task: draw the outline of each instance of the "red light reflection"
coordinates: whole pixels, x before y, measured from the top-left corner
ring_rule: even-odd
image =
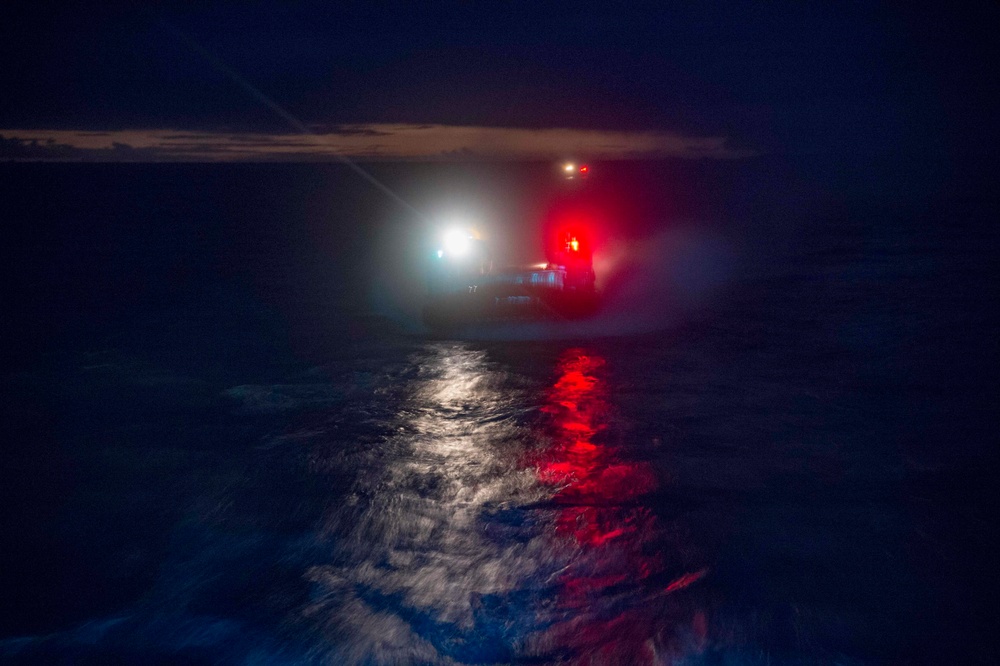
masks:
[[[608,409],[604,383],[597,376],[605,362],[599,356],[574,351],[561,362],[559,378],[550,392],[544,411],[551,416],[553,446],[538,465],[538,476],[543,482],[559,486],[555,496],[557,502],[568,505],[559,518],[561,530],[569,530],[582,543],[599,544],[634,530],[636,521],[631,519],[624,521],[631,524],[618,524],[619,506],[601,507],[597,504],[617,504],[649,492],[656,486],[648,466],[616,460],[613,449],[593,441],[605,428]]]
[[[603,378],[604,360],[595,354],[574,350],[566,354],[558,365],[559,375],[544,406],[552,444],[537,463],[539,481],[556,487],[552,500],[559,506],[555,521],[555,537],[577,553],[558,579],[557,606],[569,619],[550,628],[547,640],[574,648],[583,662],[593,658],[610,663],[657,663],[674,648],[664,636],[678,623],[684,624],[704,641],[705,616],[697,612],[685,622],[675,606],[669,612],[665,607],[667,596],[696,582],[705,574],[704,570],[669,577],[662,550],[656,546],[663,534],[652,511],[639,500],[657,487],[656,479],[649,463],[624,460],[607,434],[610,414],[607,385]]]

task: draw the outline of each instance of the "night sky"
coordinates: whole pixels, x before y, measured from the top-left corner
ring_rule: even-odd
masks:
[[[248,156],[281,142],[273,135],[297,131],[209,61],[214,57],[315,132],[332,138],[368,133],[382,138],[381,153],[395,153],[393,127],[422,125],[618,132],[613,141],[600,137],[589,143],[565,137],[567,147],[615,143],[604,156],[648,154],[703,156],[705,146],[676,148],[684,139],[711,140],[711,156],[728,157],[759,153],[864,155],[881,154],[960,156],[985,152],[996,140],[994,93],[998,58],[993,34],[1000,18],[996,2],[915,10],[909,3],[681,3],[664,9],[626,11],[577,3],[538,4],[430,3],[395,9],[373,4],[260,2],[162,3],[137,10],[132,3],[65,4],[21,3],[6,7],[0,33],[0,132],[6,139],[1,157],[40,157],[17,149],[53,130],[118,132],[119,157],[140,146],[154,159],[162,141],[137,137],[135,131],[184,131],[192,142],[216,140],[223,133],[260,134]],[[520,148],[498,149],[495,137],[470,145],[471,153],[519,155]],[[72,158],[70,147],[94,148],[65,134],[48,135]],[[670,140],[637,144],[620,133],[662,133]],[[462,153],[449,144],[445,149],[423,148],[428,155]],[[365,154],[357,143],[342,152]]]

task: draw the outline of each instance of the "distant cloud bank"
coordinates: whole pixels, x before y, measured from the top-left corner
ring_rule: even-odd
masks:
[[[350,124],[315,128],[314,134],[280,134],[225,132],[197,132],[163,129],[100,131],[0,129],[0,160],[159,161],[237,162],[242,161],[327,161],[345,158],[364,160],[557,159],[574,156],[590,159],[620,159],[657,157],[735,159],[751,156],[754,152],[729,148],[725,137],[694,137],[666,132],[633,132],[567,129],[536,129],[418,124]]]

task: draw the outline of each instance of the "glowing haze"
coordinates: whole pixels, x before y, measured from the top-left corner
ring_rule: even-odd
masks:
[[[524,160],[561,158],[571,155],[583,155],[590,159],[616,159],[660,157],[734,159],[752,154],[748,151],[729,148],[726,137],[697,137],[658,131],[609,131],[559,128],[533,129],[433,124],[348,124],[315,128],[311,134],[223,132],[195,132],[172,129],[138,129],[99,131],[0,129],[0,160],[187,161],[318,161],[343,157],[382,160],[458,159],[471,158]]]

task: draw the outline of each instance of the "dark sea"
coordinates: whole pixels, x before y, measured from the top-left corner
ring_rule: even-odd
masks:
[[[339,164],[0,164],[4,327],[0,373],[0,662],[16,664],[894,664],[997,663],[995,488],[998,398],[998,193],[946,164],[763,157],[737,161],[658,161],[596,163],[587,182],[562,181],[548,164],[375,164],[366,166],[404,205]],[[544,259],[544,228],[552,215],[579,215],[594,237],[602,310],[591,319],[473,326],[444,337],[424,330],[420,320],[426,264],[444,227],[458,219],[486,230],[498,252],[514,263]]]

